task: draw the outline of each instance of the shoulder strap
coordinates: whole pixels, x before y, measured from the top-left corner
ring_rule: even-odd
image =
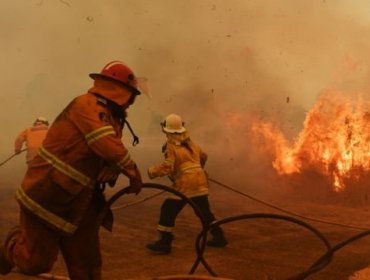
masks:
[[[131,134],[132,134],[133,138],[133,140],[132,145],[135,146],[139,143],[139,138],[134,132],[132,128],[126,118],[124,121],[125,123],[129,129]]]

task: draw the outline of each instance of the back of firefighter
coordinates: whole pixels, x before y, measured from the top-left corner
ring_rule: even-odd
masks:
[[[15,265],[23,273],[33,275],[49,271],[52,267],[60,250],[64,258],[71,280],[100,280],[102,263],[99,240],[99,226],[96,221],[100,210],[105,202],[102,185],[108,182],[112,187],[121,172],[130,179],[130,193],[139,193],[142,184],[140,172],[121,140],[123,126],[126,116],[126,109],[134,103],[136,95],[140,94],[137,88],[137,81],[131,69],[118,60],[107,64],[100,73],[89,74],[95,84],[86,93],[73,99],[52,124],[40,150],[28,169],[21,186],[15,194],[20,206],[20,225],[10,231],[0,250],[0,274],[8,274]],[[112,227],[112,216],[107,214],[103,224],[108,230]]]
[[[48,120],[43,117],[38,117],[34,122],[32,127],[28,128],[24,130],[17,136],[15,140],[14,147],[15,154],[19,154],[21,151],[24,144],[27,150],[26,158],[26,162],[28,166],[37,154],[40,147],[41,147],[42,143],[46,136],[49,126]]]
[[[208,198],[209,188],[207,176],[203,168],[207,160],[207,154],[203,152],[201,148],[189,138],[188,134],[181,117],[175,114],[169,114],[162,124],[162,130],[166,135],[167,141],[163,148],[165,160],[161,163],[153,166],[148,169],[148,174],[149,178],[153,179],[157,177],[168,176],[173,182],[173,188],[190,198],[198,207],[201,211],[207,224],[211,223],[216,219],[211,211]],[[175,195],[171,195],[162,203],[159,221],[157,228],[160,236],[156,242],[147,245],[147,248],[155,252],[164,253],[170,253],[172,241],[174,237],[172,233],[175,223],[176,218],[187,202]],[[210,246],[219,247],[223,247],[227,245],[227,241],[220,227],[216,227],[211,230],[213,238],[206,243]]]

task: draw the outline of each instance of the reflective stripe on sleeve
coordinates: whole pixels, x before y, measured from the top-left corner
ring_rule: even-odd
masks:
[[[78,182],[83,185],[87,187],[92,188],[94,187],[94,181],[90,178],[77,170],[71,166],[65,163],[49,152],[43,147],[42,146],[39,150],[39,154],[43,159],[49,163],[55,168],[64,174]]]
[[[127,167],[127,165],[131,163],[132,162],[131,159],[130,155],[127,151],[127,153],[123,159],[116,164],[120,167],[119,168],[123,169]]]
[[[77,227],[77,226],[72,224],[44,208],[28,196],[27,195],[22,188],[18,188],[17,193],[16,191],[16,196],[23,206],[36,215],[50,224],[69,235],[71,235],[76,231]]]
[[[197,164],[195,164],[182,168],[180,168],[180,172],[182,173],[186,173],[184,172],[194,169],[202,169],[201,165]]]
[[[168,164],[173,165],[174,164],[174,160],[166,159],[163,161]]]
[[[115,135],[116,133],[113,127],[111,126],[103,126],[85,135],[85,139],[86,139],[88,144],[90,144],[105,136],[110,135]]]

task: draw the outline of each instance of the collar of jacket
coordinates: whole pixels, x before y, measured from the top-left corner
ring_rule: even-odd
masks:
[[[109,106],[108,105],[109,100],[102,96],[97,93],[91,92],[90,90],[87,92],[93,95],[97,98],[97,102],[99,105],[103,105],[105,107]]]
[[[182,144],[190,139],[186,131],[182,133],[166,133],[167,138],[167,142],[178,146],[182,145]]]
[[[97,94],[117,104],[118,105],[123,106],[126,102],[127,104],[127,89],[124,88],[115,83],[108,80],[100,79],[96,79],[94,82],[94,86],[88,90],[88,92]]]

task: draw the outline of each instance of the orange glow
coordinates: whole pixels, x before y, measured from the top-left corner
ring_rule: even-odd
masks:
[[[278,174],[287,175],[312,170],[328,178],[335,191],[342,191],[348,182],[359,180],[361,176],[370,170],[370,103],[364,100],[358,95],[347,95],[334,91],[327,91],[321,95],[319,99],[312,109],[306,116],[303,127],[297,138],[289,142],[281,131],[271,122],[255,121],[252,127],[253,132],[262,135],[267,142],[268,148],[273,151],[274,160],[272,164]]]

